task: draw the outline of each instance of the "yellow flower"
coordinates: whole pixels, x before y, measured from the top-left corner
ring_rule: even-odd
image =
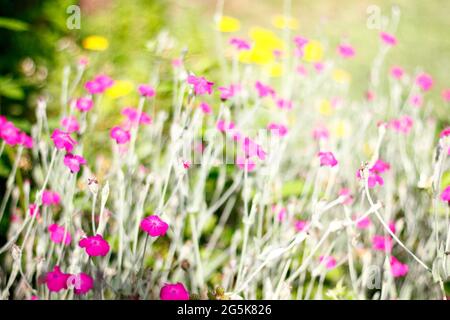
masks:
[[[266,48],[256,45],[250,50],[246,51],[241,51],[239,55],[239,60],[244,63],[253,63],[262,65],[266,65],[272,63],[274,59],[273,52],[270,50]]]
[[[278,37],[273,31],[259,27],[253,27],[249,33],[250,37],[254,42],[256,46],[262,49],[270,50],[272,54],[273,50],[281,50],[284,48],[284,44],[283,40]]]
[[[310,40],[304,47],[304,54],[303,59],[307,62],[318,62],[322,60],[323,56],[323,48],[320,42],[319,42],[315,40]]]
[[[332,115],[334,110],[329,100],[325,99],[319,103],[319,113],[325,116],[329,116]]]
[[[266,69],[271,77],[279,77],[283,74],[283,70],[282,65],[278,62],[274,62],[274,63],[267,65]]]
[[[112,86],[106,91],[106,95],[111,98],[115,99],[129,94],[133,89],[134,88],[133,83],[127,80],[116,80],[113,86]]]
[[[239,30],[240,28],[240,21],[235,18],[228,16],[222,16],[217,22],[216,26],[218,31],[223,32],[235,32]]]
[[[277,28],[282,29],[289,29],[294,30],[298,29],[299,25],[298,20],[294,18],[281,15],[276,15],[272,17],[272,25]]]
[[[343,138],[351,134],[351,129],[346,122],[342,121],[338,121],[334,126],[333,130],[335,135],[339,138]]]
[[[350,82],[351,78],[351,76],[347,71],[340,69],[334,69],[332,73],[332,77],[335,82],[343,84],[346,83]]]
[[[108,40],[104,37],[96,35],[91,35],[82,40],[82,47],[88,50],[99,51],[103,51],[107,49],[109,45],[109,44]]]
[[[367,158],[370,158],[373,154],[373,150],[370,145],[370,144],[366,142],[363,146],[363,152]]]

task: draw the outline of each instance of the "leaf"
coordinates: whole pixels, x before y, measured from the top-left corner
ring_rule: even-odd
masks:
[[[8,29],[14,31],[27,31],[29,28],[29,24],[25,22],[15,19],[0,17],[0,28],[3,28]]]
[[[20,100],[24,98],[24,93],[22,88],[16,82],[9,78],[0,78],[0,96],[2,96],[15,100]]]

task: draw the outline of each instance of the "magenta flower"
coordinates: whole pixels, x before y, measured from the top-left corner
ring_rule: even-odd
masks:
[[[295,221],[295,230],[298,232],[306,231],[308,227],[308,221],[304,220],[299,220]]]
[[[239,38],[232,38],[229,40],[229,44],[235,47],[236,49],[240,51],[243,50],[250,50],[251,46],[250,45],[246,40]]]
[[[417,107],[421,107],[423,103],[423,98],[420,94],[416,94],[412,96],[409,101],[412,106]]]
[[[65,149],[67,153],[68,152],[71,152],[77,143],[70,135],[68,132],[65,132],[58,129],[55,129],[52,134],[51,137],[57,149]]]
[[[370,172],[379,173],[381,174],[382,173],[389,170],[390,168],[390,164],[380,159],[379,158],[371,168],[370,167]]]
[[[258,80],[255,84],[255,87],[258,92],[259,97],[263,98],[264,97],[269,96],[274,97],[275,95],[275,90],[271,87],[267,85],[265,85],[259,81]]]
[[[404,134],[408,134],[411,130],[413,126],[413,119],[409,116],[404,116],[397,119],[394,119],[390,121],[389,126],[391,127],[396,131]]]
[[[68,282],[74,289],[74,293],[77,295],[83,295],[87,293],[93,288],[94,282],[93,278],[87,274],[85,273],[81,273],[77,274],[71,275]]]
[[[145,84],[142,84],[138,86],[138,90],[140,95],[147,98],[151,98],[155,96],[156,92],[154,88],[149,85]]]
[[[272,122],[267,125],[267,129],[274,135],[281,137],[285,136],[288,132],[288,128],[284,125],[283,124],[279,124]]]
[[[235,128],[235,124],[232,122],[228,122],[230,123],[224,122],[226,121],[221,119],[217,121],[216,126],[217,129],[222,132],[230,132]]]
[[[129,131],[127,131],[123,129],[118,126],[116,126],[112,128],[110,132],[110,135],[112,139],[115,139],[117,144],[124,144],[130,141],[131,136]]]
[[[32,138],[25,133],[24,132],[20,132],[19,140],[20,138],[20,141],[18,142],[26,148],[30,149],[32,148],[34,143]]]
[[[121,114],[125,116],[130,123],[134,125],[139,123],[140,124],[147,125],[151,124],[152,120],[152,118],[146,113],[142,111],[140,117],[139,116],[139,112],[137,109],[130,107],[126,107],[122,109]]]
[[[325,265],[325,267],[329,270],[330,270],[336,267],[337,262],[335,258],[331,256],[320,256],[319,259],[320,262]]]
[[[441,93],[442,99],[443,97],[444,102],[450,102],[450,89],[444,89]]]
[[[371,221],[369,217],[367,216],[356,220],[356,227],[361,230],[369,228],[371,224]]]
[[[222,87],[224,86],[218,87],[218,89],[220,92],[220,99],[223,101],[225,101],[233,97],[239,92],[241,86],[232,84],[228,87]]]
[[[189,75],[187,81],[189,84],[193,85],[194,89],[194,93],[197,95],[211,94],[214,83],[207,80],[203,77],[198,77],[191,75]]]
[[[160,299],[163,300],[189,300],[189,293],[186,289],[182,283],[179,282],[175,284],[166,283],[161,289],[160,292]]]
[[[443,130],[440,134],[441,139],[442,138],[445,137],[450,136],[450,126],[449,126],[444,129]]]
[[[338,53],[344,58],[350,58],[354,57],[355,53],[355,49],[350,45],[346,44],[342,44],[338,46]]]
[[[102,75],[97,75],[94,80],[102,86],[105,91],[107,89],[114,85],[114,80],[108,76],[106,75],[104,75],[100,74]]]
[[[8,121],[4,121],[2,124],[0,121],[0,137],[4,140],[6,144],[13,146],[20,143],[21,140],[20,131],[19,129],[15,127],[13,123]],[[7,118],[2,117],[5,119]]]
[[[58,205],[60,202],[60,195],[56,192],[54,192],[50,190],[45,190],[44,192],[43,190],[42,199],[43,205],[49,206],[52,205]]]
[[[63,242],[63,240],[65,245],[69,245],[71,242],[71,234],[62,226],[60,226],[56,224],[52,224],[48,227],[48,231],[50,232],[50,238],[54,243],[59,244]]]
[[[393,245],[392,238],[389,236],[374,235],[372,239],[372,247],[374,250],[387,252],[391,252]]]
[[[374,188],[377,184],[381,187],[384,183],[384,181],[382,177],[378,175],[374,172],[369,172],[368,183],[368,187],[370,188]],[[357,176],[360,180],[362,178],[360,170],[358,170],[357,175]]]
[[[315,69],[317,73],[321,73],[324,70],[325,66],[323,63],[319,62],[318,62],[314,64],[314,69]]]
[[[395,234],[396,232],[396,226],[395,221],[391,221],[388,226],[391,231],[391,232]]]
[[[251,159],[246,157],[238,156],[236,159],[236,163],[239,168],[243,170],[248,170],[246,171],[250,172],[254,170],[256,166],[255,162]]]
[[[285,99],[279,98],[281,99],[277,99],[276,104],[278,108],[283,109],[289,110],[292,109],[293,105],[292,101]]]
[[[74,116],[70,116],[68,117],[63,117],[60,124],[64,128],[66,132],[70,134],[71,133],[79,131],[80,127],[76,117]]]
[[[82,239],[79,241],[79,245],[81,248],[85,248],[86,253],[91,257],[98,256],[106,256],[110,249],[108,242],[104,240],[102,236],[97,234],[98,235],[86,237]]]
[[[53,271],[47,273],[45,277],[44,282],[46,283],[47,287],[50,292],[58,292],[64,289],[67,289],[67,283],[70,276],[70,274],[66,274],[62,272],[61,271],[59,267],[60,266],[54,266],[54,267]]]
[[[209,104],[208,104],[205,102],[201,102],[199,106],[199,107],[205,115],[206,114],[210,114],[212,113],[212,109]]]
[[[404,71],[402,67],[398,66],[393,66],[390,70],[390,72],[391,76],[398,80],[402,78],[404,74]]]
[[[425,73],[420,73],[416,78],[416,85],[418,85],[424,92],[428,91],[432,88],[433,84],[433,80],[431,76],[430,75]]]
[[[332,152],[319,152],[318,154],[320,161],[320,166],[326,166],[333,167],[337,165],[338,163],[338,162],[335,158]]]
[[[395,36],[386,32],[380,32],[380,38],[386,45],[390,46],[394,46],[397,44],[397,40]]]
[[[107,89],[111,87],[114,84],[114,80],[109,77],[105,75],[98,75],[93,80],[86,82],[85,87],[85,89],[91,94],[98,94],[102,93]]]
[[[164,236],[166,233],[169,227],[169,225],[161,219],[160,218],[160,217],[156,215],[152,215],[145,218],[141,221],[140,228],[152,237]]]
[[[325,140],[329,138],[329,132],[327,128],[323,126],[317,126],[313,131],[313,137],[315,140],[319,140],[323,139]]]
[[[346,188],[342,188],[339,192],[339,196],[340,196],[344,198],[343,203],[345,205],[351,205],[353,202],[353,197],[351,193],[350,189]]]
[[[242,149],[247,157],[256,156],[261,160],[265,160],[266,154],[266,153],[259,144],[255,143],[251,138],[245,137],[243,142],[242,145]]]
[[[38,206],[34,203],[29,205],[29,214],[31,217],[35,217],[36,219],[40,217],[40,211]]]
[[[84,112],[91,110],[94,104],[92,100],[90,98],[86,97],[82,97],[76,100],[76,107],[79,111]]]
[[[78,155],[74,155],[70,153],[66,154],[63,161],[65,166],[69,168],[73,174],[79,172],[80,168],[80,166],[86,164],[86,161],[82,156]]]
[[[409,269],[408,265],[406,264],[402,264],[398,259],[393,256],[392,255],[390,259],[391,273],[393,277],[402,277],[406,275],[408,273]]]
[[[448,202],[450,205],[450,185],[446,187],[441,194],[441,200],[445,202]]]

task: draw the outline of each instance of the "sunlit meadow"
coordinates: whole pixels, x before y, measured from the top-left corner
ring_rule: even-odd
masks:
[[[265,26],[248,26],[226,12],[226,1],[211,1],[206,33],[209,50],[197,50],[194,55],[187,44],[195,40],[175,36],[170,28],[158,31],[153,39],[139,39],[137,55],[146,62],[133,79],[127,72],[126,63],[135,63],[131,58],[118,70],[107,59],[113,40],[102,33],[87,35],[71,44],[70,59],[58,70],[48,70],[59,78],[57,87],[47,85],[30,103],[36,121],[23,130],[7,114],[0,116],[1,157],[10,164],[0,199],[0,222],[7,226],[0,248],[0,299],[178,299],[446,299],[450,294],[450,170],[450,82],[438,81],[425,67],[406,68],[399,59],[395,65],[385,61],[403,40],[396,33],[405,13],[393,6],[386,25],[375,6],[367,9],[366,37],[377,43],[372,59],[361,62],[369,75],[357,85],[365,90],[356,95],[352,89],[352,65],[361,49],[344,35],[335,47],[325,37],[303,33],[300,22],[291,12],[291,1],[280,1],[274,16],[261,16]],[[76,26],[77,8],[69,12],[68,25]],[[202,59],[210,61],[205,68]]]

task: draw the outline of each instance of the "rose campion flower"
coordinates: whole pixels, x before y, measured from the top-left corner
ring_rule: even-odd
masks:
[[[93,105],[93,101],[89,98],[86,97],[82,97],[76,100],[76,107],[79,111],[83,112],[87,112],[92,109]]]
[[[416,78],[416,85],[418,85],[424,92],[428,91],[432,88],[433,84],[433,80],[431,76],[429,74],[425,73],[420,73]]]
[[[391,231],[391,232],[395,234],[396,232],[396,225],[394,221],[391,221],[388,226]]]
[[[110,134],[111,138],[115,140],[117,144],[124,144],[130,141],[131,136],[129,132],[123,129],[118,126],[116,126],[111,129]]]
[[[445,202],[448,202],[450,206],[450,185],[446,187],[441,194],[441,200]]]
[[[89,275],[85,273],[81,273],[77,274],[71,275],[68,281],[70,286],[71,285],[74,289],[74,293],[77,295],[82,295],[86,294],[92,289],[94,285],[94,281],[92,277]]]
[[[393,245],[392,238],[389,236],[374,235],[372,239],[372,248],[375,250],[380,251],[391,252]]]
[[[323,139],[325,140],[329,138],[329,132],[327,128],[323,126],[317,126],[313,131],[313,137],[315,140],[319,140]]]
[[[383,42],[384,43],[389,46],[394,46],[397,44],[397,40],[395,36],[386,32],[380,32],[380,38]]]
[[[70,153],[73,149],[77,142],[72,138],[68,132],[65,132],[58,129],[55,129],[52,134],[51,137],[57,149],[65,149],[67,153],[68,152]]]
[[[94,78],[94,80],[88,81],[85,84],[85,89],[91,94],[99,94],[103,93],[106,89],[110,88],[114,83],[114,80],[109,77],[105,75],[99,75]]]
[[[259,81],[258,80],[255,84],[255,87],[258,92],[259,97],[263,98],[264,97],[269,96],[273,97],[275,96],[275,92],[273,88],[267,85],[265,85]]]
[[[106,256],[110,249],[110,247],[107,241],[105,241],[101,235],[97,234],[98,235],[86,237],[80,240],[78,245],[82,248],[84,248],[87,254],[92,257],[97,256]]]
[[[156,215],[152,215],[145,218],[141,221],[140,228],[144,231],[150,236],[153,237],[164,236],[166,233],[168,229],[169,225],[158,216]]]
[[[29,214],[31,217],[35,217],[36,219],[40,217],[40,214],[39,207],[35,204],[34,203],[29,205]]]
[[[404,74],[404,69],[399,66],[393,66],[390,70],[390,72],[391,76],[398,80],[402,78]]]
[[[409,269],[408,265],[406,264],[402,264],[398,259],[393,256],[392,255],[390,259],[391,273],[393,277],[402,277],[406,275],[408,273]]]
[[[449,126],[445,128],[444,128],[440,134],[440,138],[441,138],[445,137],[450,136],[450,126]]]
[[[59,266],[54,266],[54,267],[53,271],[47,273],[45,277],[44,282],[46,283],[47,287],[50,292],[58,292],[64,289],[67,289],[67,283],[70,276],[70,274],[66,274],[62,272],[61,271]]]
[[[356,220],[356,227],[359,229],[363,230],[369,228],[371,224],[371,221],[369,217],[367,216]]]
[[[321,256],[320,255],[319,260],[328,270],[330,270],[336,267],[337,262],[335,258],[331,256]]]
[[[248,50],[252,47],[250,45],[246,40],[239,38],[232,38],[229,40],[229,44],[235,47],[238,51]]]
[[[338,46],[338,53],[344,58],[350,58],[354,57],[355,53],[355,49],[350,45],[346,44],[342,44]]]
[[[57,225],[59,224],[52,224],[48,227],[48,231],[50,232],[50,237],[51,241],[57,244],[61,244],[64,240],[64,245],[69,245],[71,242],[71,234],[62,226]]]
[[[351,205],[353,202],[353,195],[352,197],[350,189],[346,188],[342,188],[339,192],[339,196],[343,197],[344,199],[342,203],[345,205]]]
[[[267,129],[274,135],[281,137],[287,135],[288,131],[288,129],[285,125],[281,124],[273,123],[274,122],[267,124]]]
[[[368,183],[368,187],[370,188],[374,188],[377,184],[380,186],[381,186],[385,183],[384,182],[383,178],[374,172],[373,171],[369,171]],[[361,170],[358,170],[357,173],[357,177],[358,179],[362,179]]]
[[[137,109],[130,107],[126,107],[122,109],[121,114],[125,116],[130,123],[134,125],[137,124],[147,125],[151,124],[152,120],[152,118],[146,113],[142,111],[140,117],[139,116],[139,112]]]
[[[283,109],[290,110],[292,109],[293,105],[292,101],[285,99],[277,99],[276,104],[279,109]]]
[[[240,88],[240,86],[231,84],[229,87],[218,87],[218,89],[220,92],[220,99],[223,101],[225,101],[233,97],[239,92]]]
[[[15,125],[11,122],[7,121],[0,125],[0,137],[4,140],[6,144],[13,146],[19,143],[20,143],[21,138],[20,137],[20,130],[14,126]]]
[[[193,85],[195,95],[200,95],[211,94],[214,83],[207,80],[203,77],[197,77],[192,75],[188,75],[187,82],[192,85]]]
[[[189,300],[189,293],[186,289],[182,283],[179,282],[175,284],[166,283],[161,289],[160,292],[160,299],[163,300]]]
[[[20,132],[19,139],[19,143],[23,146],[28,149],[30,149],[32,148],[34,143],[32,138],[25,133],[24,132]]]
[[[422,95],[418,94],[416,94],[411,97],[409,101],[412,106],[417,107],[421,107],[423,103],[423,99]]]
[[[444,89],[441,93],[442,98],[444,101],[445,102],[450,102],[450,89]]]
[[[251,159],[246,157],[238,156],[236,159],[236,164],[239,168],[243,170],[248,170],[246,171],[250,172],[254,170],[256,166],[255,162]]]
[[[212,109],[209,104],[205,102],[201,102],[199,106],[199,107],[204,114],[210,114],[212,113]]]
[[[49,206],[52,205],[58,205],[60,202],[60,195],[56,192],[54,192],[50,190],[44,190],[44,191],[42,195],[42,201],[43,205]]]
[[[235,128],[235,126],[234,122],[228,122],[230,123],[224,122],[226,121],[221,119],[217,121],[216,126],[217,129],[222,132],[229,132]]]
[[[382,173],[389,170],[390,168],[390,164],[380,159],[379,158],[371,168],[370,167],[370,172],[379,173],[381,174]]]
[[[69,153],[64,156],[64,160],[63,161],[65,166],[69,168],[72,173],[76,173],[79,172],[80,168],[80,166],[85,164],[87,163],[85,159],[81,156],[80,155],[76,155]]]
[[[318,156],[320,160],[320,166],[326,166],[333,167],[337,165],[338,163],[338,162],[335,158],[332,152],[320,152],[319,151]]]
[[[295,230],[298,232],[306,231],[308,227],[308,222],[305,220],[299,220],[295,221]]]
[[[77,132],[80,130],[80,126],[75,116],[70,116],[68,117],[63,117],[60,124],[61,124],[61,127],[63,127],[67,133],[71,134],[72,133]]]
[[[143,84],[142,84],[138,86],[138,90],[140,95],[147,98],[151,98],[155,96],[156,92],[154,89],[154,88],[149,85]]]
[[[390,121],[389,126],[393,128],[396,131],[400,133],[407,134],[410,132],[412,128],[414,123],[413,119],[409,116],[404,116],[397,119],[394,119]]]

